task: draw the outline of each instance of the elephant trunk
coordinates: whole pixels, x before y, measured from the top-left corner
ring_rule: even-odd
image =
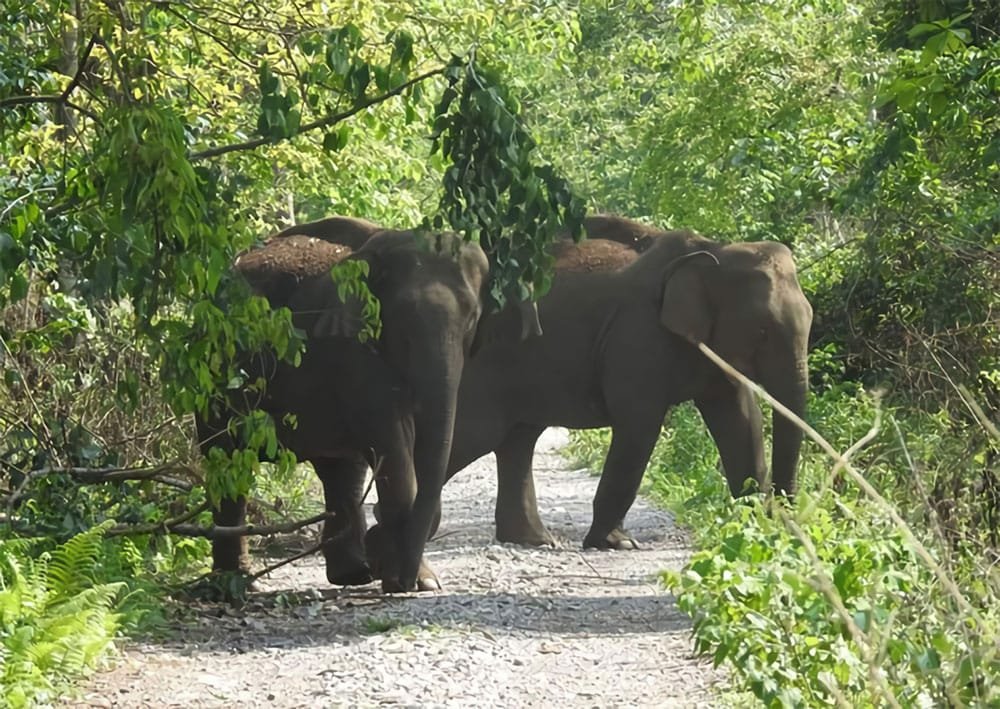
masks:
[[[793,496],[796,489],[796,474],[803,437],[803,431],[799,426],[775,409],[773,413],[772,478],[773,489],[778,493]],[[761,382],[769,393],[800,418],[804,417],[808,382],[806,359],[804,355],[783,366],[776,366],[775,362],[782,358],[771,361],[765,371]]]
[[[446,336],[437,342],[433,350],[424,356],[414,357],[414,363],[419,376],[414,393],[417,406],[414,418],[415,434],[413,460],[417,486],[417,490],[402,542],[406,549],[401,575],[402,579],[411,580],[417,573],[426,541],[438,515],[441,491],[444,484],[451,451],[456,415],[458,390],[465,359],[463,344],[460,337]]]

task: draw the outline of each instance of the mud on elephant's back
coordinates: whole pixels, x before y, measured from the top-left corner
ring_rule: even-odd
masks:
[[[631,245],[599,238],[585,240],[577,244],[570,241],[560,241],[553,246],[552,253],[555,258],[555,269],[556,273],[581,272],[609,272],[619,270],[634,262],[638,257],[638,253]]]
[[[236,260],[236,269],[256,289],[269,294],[273,289],[272,281],[277,278],[292,278],[298,281],[324,273],[353,253],[351,247],[340,244],[335,244],[308,236],[294,235],[271,239],[261,248],[255,249],[239,256]]]

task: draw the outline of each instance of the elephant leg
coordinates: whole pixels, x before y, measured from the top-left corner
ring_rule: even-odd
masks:
[[[247,538],[245,536],[237,537],[217,537],[212,540],[213,571],[239,572],[247,572],[249,568],[249,558]],[[213,525],[229,527],[241,526],[245,524],[247,501],[243,495],[236,498],[223,498],[217,508],[213,510]]]
[[[635,549],[638,545],[622,529],[624,518],[634,501],[660,429],[660,417],[641,427],[614,427],[612,440],[593,504],[594,515],[592,525],[584,540],[584,548]]]
[[[504,441],[496,450],[498,482],[498,491],[495,514],[497,541],[509,542],[532,546],[555,545],[554,539],[541,521],[538,510],[532,470],[534,447],[545,427],[528,425],[519,425],[513,429]]]
[[[428,535],[428,540],[432,539],[436,533],[439,527],[441,519],[441,507],[439,502],[437,510],[433,518]],[[377,522],[381,522],[381,506],[377,503],[373,505],[373,514]]]
[[[745,495],[763,487],[767,471],[764,455],[761,411],[751,391],[742,385],[736,385],[727,381],[706,398],[697,398],[695,402],[717,446],[731,493],[735,497]]]
[[[383,567],[384,563],[398,564],[397,557],[398,551],[395,547],[396,542],[393,533],[384,525],[380,523],[373,526],[366,533],[364,539],[364,545],[369,563],[375,576],[382,579],[383,591],[387,593],[406,591],[399,585],[397,572],[387,572]],[[417,574],[416,591],[432,591],[441,590],[441,585],[436,575],[426,561],[421,559]],[[390,580],[387,584],[387,574]]]
[[[418,492],[412,451],[413,441],[413,425],[404,419],[397,422],[391,435],[391,444],[386,446],[387,451],[378,467],[375,483],[379,499],[378,523],[369,529],[364,539],[366,557],[375,577],[381,579],[382,588],[385,593],[410,591],[400,580],[403,546],[401,542]],[[421,559],[417,568],[415,586],[418,591],[440,590],[440,583],[431,568]]]
[[[312,460],[315,470],[323,485],[326,511],[334,513],[334,517],[325,521],[322,534],[322,549],[326,564],[326,573],[329,583],[337,585],[362,585],[372,581],[372,574],[367,562],[363,542],[366,527],[362,505],[362,500],[367,464],[363,459],[342,459]]]

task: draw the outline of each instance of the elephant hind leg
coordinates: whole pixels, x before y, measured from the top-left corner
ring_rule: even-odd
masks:
[[[522,424],[515,427],[496,450],[498,477],[498,491],[495,516],[497,540],[531,546],[555,546],[555,541],[540,519],[533,477],[532,464],[534,449],[538,438],[545,429],[541,426]]]
[[[335,513],[334,517],[324,523],[322,534],[322,550],[326,564],[326,573],[329,583],[337,585],[361,585],[369,583],[373,577],[366,558],[363,542],[366,527],[362,505],[363,489],[368,465],[362,458],[313,460],[314,468],[323,485],[326,511]]]

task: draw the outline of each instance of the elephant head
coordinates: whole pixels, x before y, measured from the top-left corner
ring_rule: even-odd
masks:
[[[807,346],[813,311],[798,283],[790,249],[777,242],[720,244],[688,234],[672,234],[652,247],[650,251],[676,249],[680,239],[688,252],[699,251],[711,254],[714,259],[686,259],[665,275],[660,321],[667,329],[693,343],[704,343],[748,377],[758,383],[799,417],[804,413],[808,385]],[[760,412],[752,395],[744,387],[728,383],[695,399],[718,445],[733,494],[743,493],[748,472],[761,479],[765,473],[760,442]],[[773,415],[772,482],[774,489],[789,495],[794,493],[802,430],[775,410]]]

